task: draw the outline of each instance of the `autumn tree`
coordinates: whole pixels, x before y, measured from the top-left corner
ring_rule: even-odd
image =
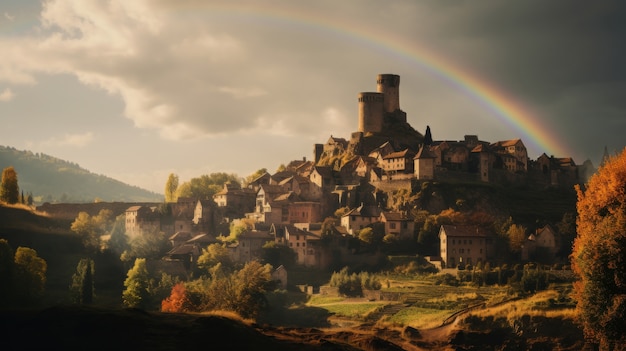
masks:
[[[577,302],[577,315],[587,337],[597,342],[602,350],[626,350],[626,284],[626,147],[620,154],[610,157],[587,182],[584,186],[576,186],[577,199],[577,235],[574,241],[573,251],[571,256],[572,268],[577,277],[574,287],[574,295]]]
[[[5,202],[9,204],[14,204],[18,203],[19,199],[19,194],[18,179],[17,174],[14,168],[11,166],[4,169],[2,173],[2,177],[0,185],[0,200]]]
[[[510,249],[513,253],[520,253],[523,245],[527,238],[527,230],[523,225],[512,224],[507,231],[507,235],[509,239],[509,243]]]
[[[24,305],[30,305],[43,297],[45,290],[47,268],[47,264],[45,260],[38,256],[36,251],[27,247],[18,247],[15,253],[14,259],[15,267],[15,276],[14,283],[17,302]]]
[[[170,296],[163,300],[161,304],[161,312],[188,312],[193,310],[193,307],[187,294],[187,291],[183,282],[179,282],[172,288]]]
[[[176,197],[176,193],[179,186],[179,176],[173,173],[170,173],[170,174],[165,185],[165,201],[168,202],[175,202],[177,201]]]
[[[93,260],[85,258],[79,261],[76,270],[72,277],[72,282],[70,286],[70,293],[73,302],[80,304],[89,304],[93,303],[95,288],[94,282],[95,266]]]

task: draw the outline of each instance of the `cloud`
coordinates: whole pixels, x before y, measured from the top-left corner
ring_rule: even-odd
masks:
[[[4,12],[4,16],[7,20],[12,21],[14,21],[15,17],[15,16],[8,14],[10,13]]]
[[[213,0],[149,1],[50,0],[44,3],[38,32],[20,37],[0,37],[3,57],[0,63],[0,81],[16,84],[34,84],[40,74],[71,74],[83,83],[122,97],[125,116],[138,128],[153,131],[165,139],[184,141],[229,136],[241,138],[261,134],[269,137],[276,135],[323,140],[331,134],[348,136],[356,128],[357,92],[375,90],[376,73],[401,73],[403,87],[401,104],[419,131],[430,123],[436,136],[461,138],[464,130],[481,127],[471,133],[480,133],[493,125],[491,111],[467,97],[467,93],[419,65],[419,57],[412,57],[414,49],[426,48],[449,60],[456,67],[533,109],[554,126],[571,124],[572,116],[596,116],[599,103],[614,116],[624,116],[626,100],[604,93],[623,88],[626,78],[624,8],[622,2],[573,4],[568,1],[528,1],[511,3],[491,0],[476,3],[464,1],[378,1],[342,2],[322,0],[305,5],[288,1]]]
[[[7,102],[13,100],[13,99],[15,96],[15,95],[11,89],[7,88],[6,88],[1,92],[0,93],[0,101],[3,102]]]
[[[51,138],[45,141],[41,142],[41,146],[47,147],[60,146],[83,147],[87,146],[89,144],[94,140],[94,136],[93,132],[86,132],[81,134],[67,134],[60,138]]]

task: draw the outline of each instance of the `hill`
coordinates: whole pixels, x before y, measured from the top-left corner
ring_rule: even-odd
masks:
[[[159,202],[163,200],[163,195],[130,185],[103,175],[94,174],[82,168],[77,164],[59,159],[42,153],[34,153],[30,151],[21,151],[11,147],[0,146],[0,169],[13,166],[18,175],[18,183],[20,190],[25,194],[31,194],[37,203],[48,202],[93,202],[97,199],[101,201],[142,202]]]

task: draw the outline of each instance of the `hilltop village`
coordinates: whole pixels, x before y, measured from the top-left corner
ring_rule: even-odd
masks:
[[[228,183],[210,199],[178,198],[177,202],[170,203],[171,214],[165,216],[153,206],[136,205],[126,209],[126,234],[132,237],[158,231],[165,233],[169,237],[172,248],[160,263],[160,267],[175,266],[182,271],[190,271],[204,248],[218,241],[219,235],[227,235],[232,224],[245,223],[247,228],[228,246],[232,260],[243,263],[261,258],[263,248],[270,245],[291,249],[297,264],[324,269],[349,265],[362,266],[378,261],[380,253],[374,250],[364,253],[353,243],[363,229],[374,226],[399,242],[415,242],[417,235],[414,213],[407,204],[391,200],[391,194],[405,188],[408,192],[429,182],[450,181],[518,185],[531,184],[536,187],[569,187],[584,182],[594,169],[590,162],[578,165],[569,157],[556,157],[543,154],[535,160],[530,160],[522,139],[491,141],[483,141],[476,135],[465,135],[462,140],[435,140],[428,125],[423,135],[407,123],[407,115],[400,107],[400,76],[392,74],[379,74],[377,78],[377,91],[358,93],[358,129],[347,138],[330,136],[326,143],[313,145],[313,158],[290,161],[281,172],[263,174],[246,184]],[[428,258],[438,269],[492,260],[496,249],[490,232],[479,228],[442,225],[439,230],[439,252],[432,252]],[[546,226],[529,235],[521,259],[528,258],[537,247],[553,254],[557,249],[554,229]],[[337,221],[326,221],[333,216]]]

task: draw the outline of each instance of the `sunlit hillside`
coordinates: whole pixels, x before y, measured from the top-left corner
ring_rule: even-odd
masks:
[[[31,193],[36,203],[51,202],[94,202],[95,200],[106,201],[137,202],[149,202],[162,201],[162,195],[134,186],[129,185],[122,182],[103,175],[94,174],[74,163],[62,160],[46,154],[17,150],[11,147],[0,146],[0,169],[12,166],[18,174],[18,183],[20,190],[26,196]]]

